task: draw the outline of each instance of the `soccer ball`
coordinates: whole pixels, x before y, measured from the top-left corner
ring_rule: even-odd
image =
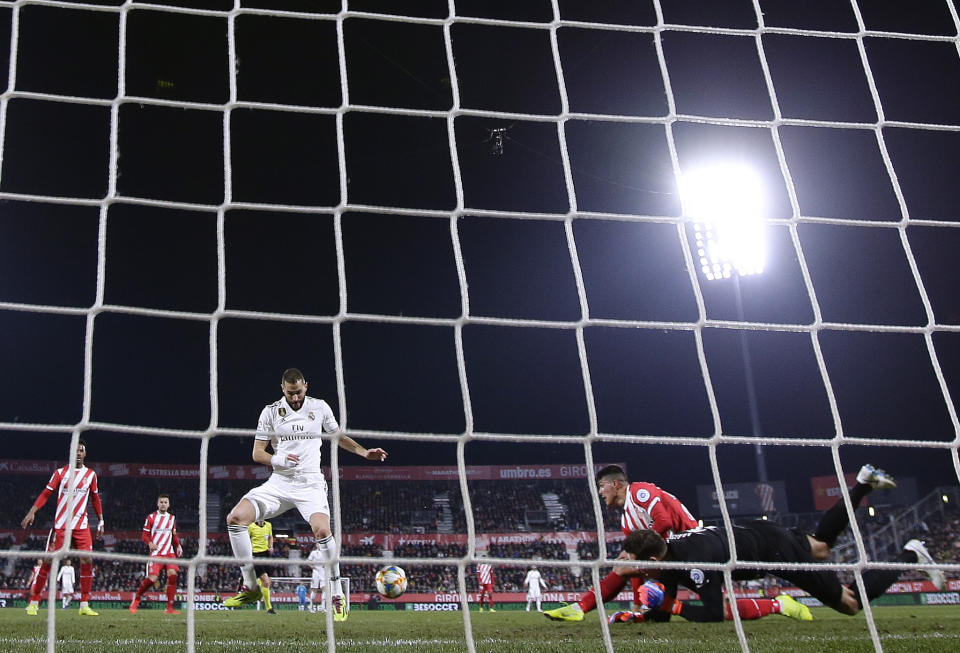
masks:
[[[375,579],[377,590],[380,594],[387,598],[393,599],[402,595],[407,590],[408,580],[406,574],[401,567],[394,565],[390,565],[379,570],[376,575]]]

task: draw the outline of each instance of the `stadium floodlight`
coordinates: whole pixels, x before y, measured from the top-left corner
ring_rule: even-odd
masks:
[[[693,220],[697,252],[702,271],[708,281],[732,278],[738,321],[745,321],[739,278],[743,276],[762,274],[766,259],[765,227],[764,223],[765,203],[763,185],[757,172],[750,166],[740,162],[715,162],[694,167],[681,174],[679,185],[684,214]],[[755,438],[762,438],[750,353],[745,331],[740,330],[740,340],[752,433]],[[754,447],[758,479],[761,483],[769,482],[763,446],[757,442]]]
[[[693,220],[697,253],[702,271],[708,280],[730,278],[734,271],[741,276],[763,273],[766,257],[763,184],[755,170],[746,164],[732,162],[703,165],[682,173],[680,181],[680,193],[685,215]]]

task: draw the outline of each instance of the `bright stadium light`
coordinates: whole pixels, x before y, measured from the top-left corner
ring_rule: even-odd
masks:
[[[739,162],[726,162],[700,165],[689,169],[680,176],[679,187],[685,217],[692,218],[696,243],[696,251],[702,271],[708,281],[732,279],[738,321],[745,321],[739,277],[761,274],[765,268],[766,252],[764,215],[766,209],[763,185],[757,172],[749,166]],[[752,433],[755,438],[762,438],[750,353],[745,331],[740,329],[740,339]],[[768,483],[768,476],[763,447],[758,442],[754,447],[758,478],[761,483]]]
[[[763,273],[766,256],[764,220],[764,196],[762,183],[756,172],[747,165],[736,163],[726,163],[700,166],[683,173],[680,180],[680,191],[685,215],[694,221],[697,254],[702,271],[708,280],[730,278],[734,272],[743,276]]]

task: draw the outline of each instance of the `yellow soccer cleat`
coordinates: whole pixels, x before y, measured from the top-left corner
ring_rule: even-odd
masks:
[[[261,599],[262,594],[259,587],[251,589],[244,586],[239,593],[232,597],[224,600],[223,605],[229,608],[234,608],[241,607],[247,604],[254,603]]]
[[[344,597],[339,595],[332,597],[332,603],[334,614],[334,620],[338,622],[343,622],[347,620],[347,612]]]
[[[797,601],[789,595],[782,594],[775,597],[780,605],[780,610],[782,614],[790,618],[802,621],[812,621],[813,617],[809,607]]]
[[[548,618],[555,621],[582,621],[585,615],[579,605],[574,602],[565,606],[551,610],[547,610],[543,614]]]
[[[37,616],[39,607],[38,604],[31,603],[26,606],[26,613],[31,616]]]
[[[98,613],[88,606],[83,606],[79,608],[79,612],[80,616],[99,616],[99,613]]]

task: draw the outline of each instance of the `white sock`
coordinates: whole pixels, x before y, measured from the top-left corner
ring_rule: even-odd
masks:
[[[539,598],[536,599],[536,603],[537,611],[540,612],[541,610],[541,599]]]
[[[239,525],[228,525],[228,532],[231,546],[234,556],[238,558],[248,558],[252,557],[252,545],[247,527]],[[245,587],[253,589],[257,587],[256,578],[254,572],[254,565],[251,563],[240,565]]]
[[[317,541],[321,544],[320,550],[324,563],[334,559],[337,553],[337,544],[332,534],[324,538]],[[344,594],[340,580],[340,574],[339,563],[332,564],[332,576],[330,580],[333,585],[333,593],[337,596],[343,596]]]

